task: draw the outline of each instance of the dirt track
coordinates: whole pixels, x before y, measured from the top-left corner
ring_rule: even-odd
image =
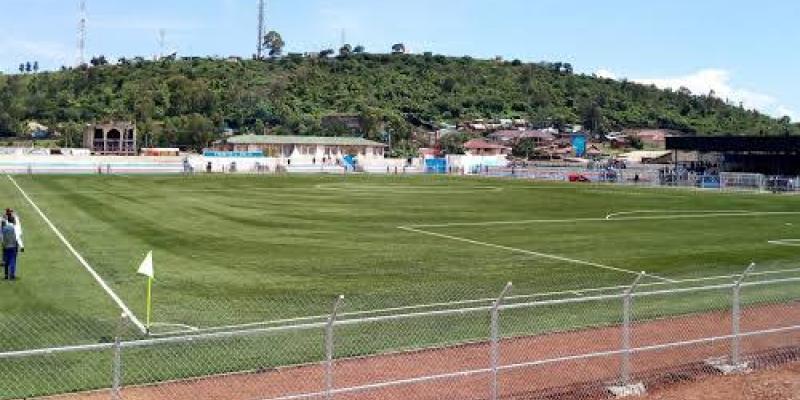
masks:
[[[211,377],[150,386],[125,388],[122,395],[125,400],[243,400],[267,399],[322,391],[324,387],[324,368],[319,364],[255,373]],[[500,396],[506,399],[585,399],[607,397],[606,385],[618,380],[622,357],[615,355],[589,359],[563,362],[504,371],[499,374]],[[344,388],[460,371],[485,369],[490,363],[488,343],[440,349],[335,361],[334,388]],[[621,327],[607,327],[595,329],[505,340],[501,344],[501,366],[573,355],[616,350],[621,346]],[[714,370],[705,364],[705,360],[730,354],[730,340],[722,341],[636,354],[631,358],[634,376],[656,388],[715,374]],[[365,392],[336,394],[335,399],[427,400],[440,399],[464,400],[489,398],[491,377],[485,372],[477,375],[370,390]],[[635,324],[632,337],[633,348],[730,334],[731,321],[729,312],[719,312]],[[800,343],[800,330],[742,339],[743,354],[762,354],[758,362],[765,365],[793,361]],[[800,325],[800,303],[746,309],[742,315],[742,332]],[[65,400],[105,400],[110,397],[107,391],[58,396]],[[768,352],[775,349],[791,349],[775,355]],[[678,397],[651,397],[655,399],[673,399]]]
[[[760,371],[755,373],[744,375],[721,377],[712,377],[695,383],[675,385],[665,389],[655,391],[642,400],[800,400],[800,364],[793,364],[780,369]]]

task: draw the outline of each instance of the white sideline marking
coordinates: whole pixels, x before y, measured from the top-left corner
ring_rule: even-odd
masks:
[[[779,240],[772,240],[768,241],[769,244],[787,246],[800,247],[800,239],[781,239]]]
[[[638,210],[636,211],[630,211],[610,213],[606,216],[606,220],[616,219],[615,217],[628,215],[647,214],[659,214],[680,213],[684,213],[684,215],[705,214],[705,215],[723,212],[726,213],[732,213],[736,214],[741,213],[750,213],[753,211],[747,210]]]
[[[478,245],[531,255],[538,257],[573,263],[598,268],[635,275],[639,275],[639,272],[582,260],[574,259],[556,255],[515,248],[507,246],[500,245],[459,237],[442,234],[409,227],[402,226],[397,229],[431,236]],[[644,274],[646,275],[667,282],[676,282],[666,278],[651,274]]]
[[[76,250],[51,221],[10,175],[6,175],[12,183],[51,229],[67,248],[100,285],[104,290],[125,314],[129,317],[131,321],[143,334],[147,334],[147,329],[135,315],[121,299],[102,278],[87,262]]]
[[[699,219],[719,217],[739,217],[793,215],[800,215],[800,211],[796,212],[787,211],[785,212],[741,212],[724,211],[704,214],[685,214],[665,215],[622,217],[609,219],[605,218],[588,218],[554,219],[520,220],[514,220],[456,223],[410,225],[406,227],[417,228],[437,228],[458,227],[481,226],[506,225],[520,225],[542,223],[563,223],[586,222],[621,221],[656,220],[687,219]]]

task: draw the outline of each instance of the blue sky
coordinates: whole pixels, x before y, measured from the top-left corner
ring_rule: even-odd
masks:
[[[268,0],[268,27],[282,32],[289,51],[310,51],[339,46],[343,29],[349,43],[366,45],[368,51],[385,52],[395,42],[404,42],[414,52],[430,51],[443,54],[488,57],[501,55],[508,59],[567,61],[574,64],[577,71],[653,83],[662,86],[686,86],[698,93],[713,89],[719,96],[774,115],[788,114],[800,121],[800,79],[796,76],[800,68],[800,2],[793,0],[590,0]],[[158,51],[158,31],[165,28],[167,48],[183,55],[252,55],[256,39],[256,0],[88,0],[88,54],[105,54],[108,58],[155,55]],[[0,0],[0,70],[9,73],[25,60],[38,60],[43,67],[52,68],[75,62],[78,0]]]

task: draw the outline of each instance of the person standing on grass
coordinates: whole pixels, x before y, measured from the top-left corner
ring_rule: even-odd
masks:
[[[21,237],[23,232],[22,227],[21,221],[17,213],[11,208],[7,208],[3,217],[3,219],[12,223],[17,231],[17,237]]]
[[[16,272],[17,258],[19,251],[24,252],[24,245],[20,234],[14,223],[4,218],[1,224],[0,233],[2,237],[3,257],[4,271],[6,280],[16,280]]]

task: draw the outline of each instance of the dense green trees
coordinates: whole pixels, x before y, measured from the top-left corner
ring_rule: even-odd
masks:
[[[285,46],[285,43],[282,37],[278,32],[274,31],[269,31],[264,37],[263,41],[265,48],[269,50],[270,57],[276,57],[281,55]]]
[[[325,57],[309,58],[294,54],[279,58],[240,61],[197,58],[148,62],[140,58],[127,59],[117,65],[109,65],[104,57],[96,57],[90,67],[35,74],[0,75],[0,136],[23,131],[22,126],[30,120],[75,131],[75,126],[103,119],[123,119],[136,121],[149,144],[203,147],[227,127],[247,132],[321,134],[320,117],[333,113],[359,114],[366,123],[364,136],[380,140],[391,138],[399,154],[413,147],[413,127],[408,120],[457,123],[475,118],[527,118],[538,126],[580,123],[598,133],[633,127],[674,129],[697,134],[788,134],[800,132],[800,127],[786,119],[778,120],[707,95],[695,96],[685,91],[664,91],[648,86],[573,74],[571,65],[563,63],[530,64],[433,55],[363,54],[363,48],[345,48],[337,58],[331,49]]]

